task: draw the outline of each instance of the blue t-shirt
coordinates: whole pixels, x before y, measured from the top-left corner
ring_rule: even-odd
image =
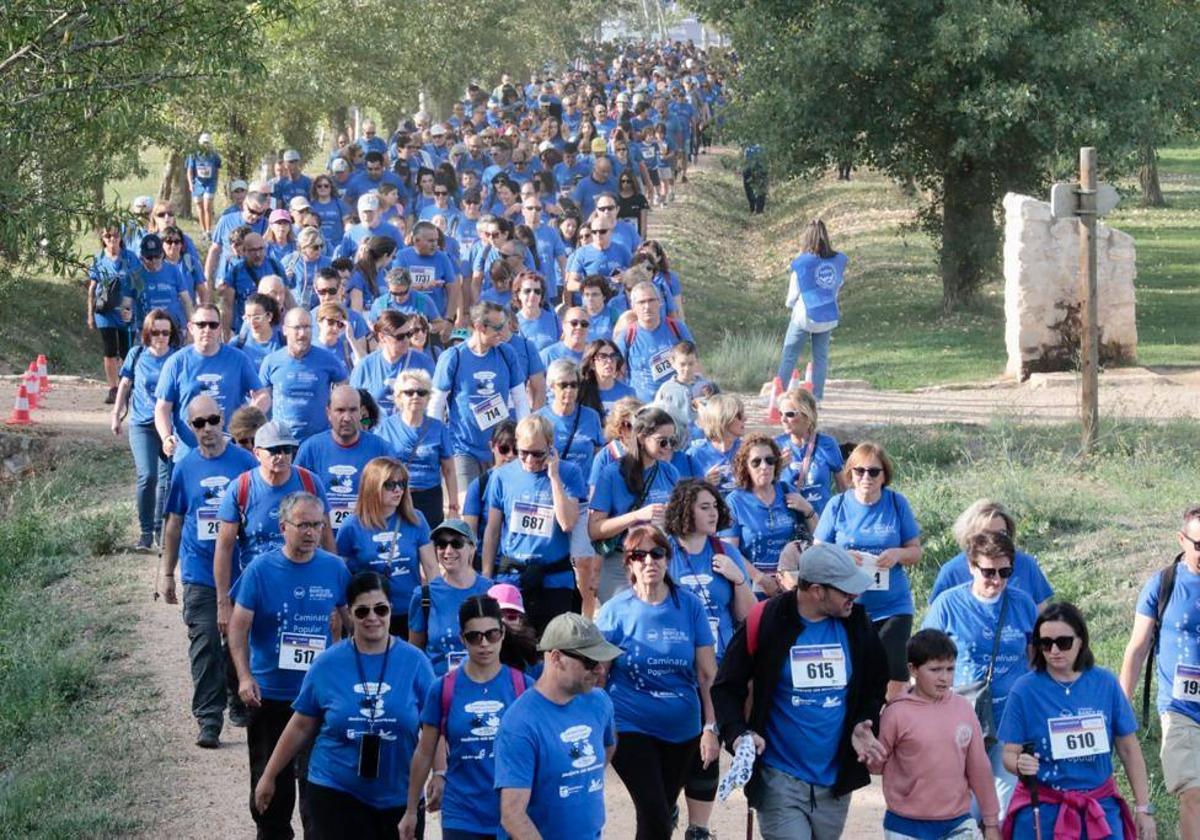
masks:
[[[298,440],[302,441],[313,435],[330,429],[326,411],[332,386],[347,381],[348,373],[340,359],[327,349],[317,346],[311,346],[301,358],[295,358],[287,348],[274,351],[263,360],[259,373],[263,385],[272,389],[272,418],[286,425]]]
[[[407,616],[413,590],[421,584],[419,548],[431,544],[429,527],[422,512],[413,510],[418,522],[412,524],[395,513],[388,517],[386,529],[373,529],[363,523],[353,514],[347,518],[337,535],[337,549],[352,575],[369,570],[388,578],[391,587],[389,599],[395,615]]]
[[[833,497],[822,514],[814,535],[816,540],[837,545],[848,550],[864,552],[877,555],[886,549],[899,547],[920,535],[920,530],[906,498],[889,488],[884,488],[879,500],[872,505],[864,505],[857,500],[853,491],[847,491]],[[888,589],[864,592],[858,600],[863,605],[872,621],[879,621],[897,615],[911,615],[914,609],[910,583],[904,566],[897,564],[890,569]]]
[[[561,416],[555,413],[551,405],[547,404],[536,413],[547,418],[554,427],[554,445],[563,461],[574,464],[583,475],[589,472],[596,450],[605,444],[601,420],[595,410],[586,406],[578,406],[575,412],[565,416]]]
[[[261,380],[247,357],[241,352],[224,344],[212,356],[204,356],[193,347],[185,348],[171,356],[164,365],[155,392],[155,398],[173,403],[173,420],[174,432],[181,444],[190,449],[196,445],[196,439],[187,421],[187,407],[196,396],[205,395],[212,397],[220,406],[227,423],[233,412],[243,404],[250,393],[262,387]]]
[[[294,461],[295,465],[307,469],[320,479],[327,491],[331,524],[335,533],[355,509],[363,470],[369,461],[376,457],[391,456],[393,452],[390,446],[378,436],[370,432],[360,431],[357,442],[349,446],[344,446],[336,441],[330,431],[311,436],[302,443]]]
[[[227,442],[224,452],[215,458],[206,458],[199,449],[194,449],[175,465],[165,512],[182,517],[179,557],[181,580],[185,583],[215,588],[213,561],[219,526],[218,512],[223,496],[233,480],[242,473],[256,468],[257,462],[253,455],[240,447]],[[238,548],[235,544],[232,563],[233,570],[240,569]]]
[[[705,438],[696,441],[688,447],[687,452],[702,476],[707,476],[708,471],[715,467],[720,467],[720,477],[717,483],[718,490],[726,497],[738,488],[733,478],[732,469],[732,463],[741,445],[741,438],[736,438],[729,450],[725,452],[720,452],[711,441]]]
[[[626,382],[617,378],[609,389],[600,389],[600,397],[602,405],[606,413],[611,410],[617,401],[625,397],[632,396],[637,396],[636,391]]]
[[[741,489],[734,490],[726,499],[734,524],[722,535],[737,538],[743,553],[757,569],[763,572],[772,572],[776,570],[780,554],[785,546],[797,536],[799,515],[786,506],[786,494],[794,491],[781,482],[775,482],[775,499],[768,507],[752,491]]]
[[[289,479],[278,487],[268,485],[257,468],[249,471],[250,478],[249,489],[244,510],[239,510],[237,480],[222,499],[218,514],[219,521],[234,523],[243,522],[244,511],[244,524],[239,534],[239,544],[242,550],[241,565],[243,569],[259,556],[282,547],[283,537],[279,523],[279,505],[286,496],[294,492],[307,491],[297,468],[293,466]],[[311,477],[315,493],[321,500],[327,512],[328,502],[324,488],[319,478]],[[239,569],[235,565],[232,576],[237,577]]]
[[[154,425],[155,390],[163,368],[169,357],[175,352],[175,348],[170,348],[161,356],[157,356],[144,345],[136,345],[130,349],[119,371],[119,377],[132,380],[132,386],[128,422],[133,425]]]
[[[603,604],[596,618],[596,624],[607,640],[624,651],[611,665],[607,688],[613,701],[618,732],[637,732],[674,743],[685,741],[699,736],[702,723],[696,664],[696,648],[714,645],[714,640],[704,606],[696,594],[677,587],[660,604],[650,604],[638,598],[632,589],[625,589]]]
[[[552,486],[547,470],[536,473],[527,472],[518,460],[492,470],[488,480],[486,506],[499,512],[502,528],[499,555],[523,562],[547,564],[561,560],[570,555],[570,534],[562,529],[554,514]],[[584,515],[588,494],[581,472],[571,463],[563,461],[560,465],[560,477],[568,495],[580,501],[580,515]],[[576,583],[573,571],[569,569],[545,576],[544,587],[548,589],[572,589]],[[518,580],[497,577],[497,581],[520,585]]]
[[[685,324],[663,318],[654,330],[648,330],[635,325],[632,340],[627,342],[628,330],[624,331],[614,339],[620,353],[626,358],[630,381],[638,398],[645,402],[653,401],[660,385],[675,374],[670,362],[671,349],[682,340],[693,340],[692,335]]]
[[[833,785],[837,779],[839,746],[846,721],[846,688],[853,672],[847,633],[842,621],[832,617],[812,623],[801,616],[803,626],[782,666],[782,674],[775,687],[772,708],[764,735],[767,744],[761,758],[768,766],[814,785],[826,787]]]
[[[495,789],[528,789],[530,793],[527,814],[545,840],[600,840],[605,822],[604,788],[607,759],[605,749],[617,742],[613,705],[606,691],[596,689],[574,697],[564,705],[551,702],[535,688],[525,693],[513,703],[503,722],[495,746]]]
[[[215,187],[221,162],[220,155],[213,151],[199,151],[187,156],[184,169],[193,174],[193,181],[209,188]]]
[[[1014,559],[1012,576],[1009,580],[1008,588],[1017,588],[1029,595],[1035,603],[1040,604],[1053,596],[1053,589],[1040,567],[1036,559],[1031,555],[1018,550]],[[965,552],[961,552],[941,566],[932,587],[929,597],[930,604],[944,591],[972,580]]]
[[[706,539],[698,554],[689,554],[676,537],[671,537],[672,554],[668,570],[671,577],[679,586],[697,595],[702,602],[715,644],[716,658],[720,660],[736,629],[738,622],[733,612],[734,600],[734,585],[725,576],[713,571],[714,538]],[[734,545],[722,541],[720,552],[730,557],[744,575],[748,575],[745,558]]]
[[[642,495],[642,500],[638,505],[638,495],[631,492],[620,472],[620,461],[613,461],[601,469],[594,486],[594,490],[590,504],[590,510],[601,511],[610,517],[621,516],[631,511],[635,506],[639,508],[651,504],[667,502],[678,479],[678,473],[670,463],[657,462],[645,470],[644,475],[648,489]]]
[[[97,284],[97,289],[112,276],[120,277],[120,290],[118,298],[134,298],[134,291],[130,276],[135,269],[140,268],[140,262],[129,249],[124,248],[116,259],[102,251],[95,255],[94,260],[88,271],[89,279]],[[132,324],[121,320],[120,300],[118,299],[114,308],[106,312],[95,311],[94,316],[97,329],[112,328],[133,329]]]
[[[308,562],[298,563],[289,559],[279,550],[268,551],[247,566],[233,591],[234,603],[254,613],[249,635],[250,667],[264,698],[289,701],[296,698],[305,674],[322,651],[334,643],[330,630],[330,618],[335,609],[346,604],[344,593],[351,578],[342,559],[318,548]]]
[[[1200,690],[1189,691],[1188,681],[1200,681],[1200,612],[1195,609],[1200,600],[1200,576],[1192,572],[1182,559],[1177,565],[1174,585],[1164,615],[1157,653],[1156,670],[1158,679],[1157,710],[1174,712],[1200,723]],[[1162,573],[1161,569],[1147,581],[1139,594],[1136,613],[1156,620],[1159,606],[1159,590]],[[1179,691],[1182,698],[1190,696],[1198,699],[1178,699],[1174,697],[1177,668],[1181,669]]]
[[[539,351],[539,355],[544,366],[548,367],[553,362],[559,359],[566,359],[578,366],[582,360],[582,352],[573,350],[560,340],[550,345]]]
[[[410,632],[426,633],[425,651],[437,675],[445,674],[451,664],[456,665],[467,657],[461,638],[458,617],[460,605],[470,596],[486,594],[494,582],[476,573],[473,583],[465,589],[457,589],[440,576],[429,583],[430,604],[428,622],[421,606],[421,587],[414,588],[408,610]]]
[[[230,345],[244,353],[250,361],[255,371],[260,370],[263,360],[272,353],[285,347],[282,332],[277,328],[273,329],[269,339],[264,342],[259,342],[249,330],[249,324],[243,321],[243,328]]]
[[[558,341],[561,334],[561,324],[558,317],[552,309],[541,309],[536,319],[529,319],[519,310],[516,315],[520,333],[532,342],[538,352]]]
[[[448,429],[443,422],[428,417],[424,418],[419,427],[411,427],[404,422],[401,414],[397,413],[389,417],[377,427],[377,433],[391,448],[395,454],[405,465],[409,472],[410,489],[414,491],[430,490],[440,485],[441,479],[441,461],[452,458],[453,453]]]
[[[186,317],[179,295],[189,291],[181,269],[176,265],[164,261],[156,271],[151,272],[142,265],[138,265],[131,274],[131,280],[135,288],[140,287],[135,299],[135,323],[141,323],[150,310],[157,308],[167,311],[177,327],[182,327]]]
[[[305,678],[292,707],[296,712],[319,719],[320,725],[309,760],[308,781],[347,793],[375,809],[403,808],[407,800],[410,764],[418,740],[420,715],[434,675],[422,652],[394,637],[387,653],[357,654],[352,641],[343,640],[318,657]],[[381,735],[378,776],[374,779],[362,779],[357,772],[361,735],[373,732]]]
[[[374,351],[363,358],[351,373],[350,384],[356,388],[365,388],[375,400],[383,414],[389,415],[395,411],[393,389],[395,380],[404,370],[415,369],[425,370],[432,376],[435,366],[433,359],[425,353],[414,349],[407,352],[394,363],[388,361],[381,350]]]
[[[533,376],[545,373],[546,368],[534,343],[519,332],[514,332],[506,345],[515,352],[522,382],[528,382]]]
[[[837,253],[828,258],[822,258],[814,253],[801,253],[792,261],[791,268],[796,280],[799,295],[803,302],[807,319],[811,323],[834,322],[839,319],[838,294],[843,283],[843,275],[848,258],[845,254]]]
[[[416,249],[410,246],[399,250],[392,263],[392,267],[403,266],[408,268],[415,285],[436,280],[445,284],[435,288],[420,290],[431,299],[441,317],[447,317],[447,292],[449,287],[458,282],[458,272],[447,253],[438,251],[427,257],[417,253]],[[454,313],[448,313],[452,318]]]
[[[790,434],[779,435],[775,440],[783,452],[790,452],[791,459],[781,472],[781,479],[796,488],[812,506],[819,515],[825,508],[834,490],[836,474],[843,469],[844,463],[838,442],[831,436],[817,432],[812,455],[808,463],[808,468],[803,476],[798,474],[805,460],[808,444],[798,445],[793,441]]]
[[[344,218],[350,213],[347,207],[341,199],[335,198],[325,202],[315,201],[310,202],[310,209],[320,217],[320,228],[326,244],[326,254],[331,254],[338,243],[342,240],[344,233]]]
[[[922,623],[922,628],[934,628],[946,632],[954,641],[958,649],[954,685],[963,685],[985,679],[989,665],[1001,608],[1001,598],[986,603],[971,592],[971,582],[945,591],[931,606]],[[993,710],[996,721],[1002,717],[1009,692],[1016,680],[1029,670],[1027,650],[1037,616],[1037,607],[1027,594],[1009,585],[1002,597],[1008,597],[1008,602],[992,679]]]
[[[480,834],[497,834],[500,830],[500,801],[495,786],[495,744],[505,718],[518,696],[513,674],[523,684],[522,694],[532,688],[532,681],[525,675],[502,666],[496,676],[484,683],[476,683],[463,668],[456,670],[445,721],[445,736],[448,752],[442,823],[445,828]],[[421,723],[441,730],[443,719],[442,685],[450,677],[444,676],[435,680],[429,690],[422,710]]]
[[[490,348],[483,356],[477,355],[465,342],[443,352],[438,359],[433,381],[434,388],[446,393],[449,410],[449,423],[454,453],[470,456],[485,462],[492,461],[489,446],[493,427],[509,416],[508,399],[512,389],[524,383],[524,377],[515,353],[511,347],[505,344]]]
[[[602,249],[592,244],[582,246],[573,251],[568,260],[567,269],[569,273],[576,273],[583,277],[598,275],[608,278],[627,269],[632,261],[632,253],[626,246],[613,240],[607,247]]]
[[[366,320],[373,325],[384,311],[391,310],[397,311],[408,315],[417,314],[423,315],[428,321],[433,322],[442,316],[430,297],[422,292],[410,291],[403,302],[397,301],[390,292],[385,290],[382,294],[374,299],[366,316]]]

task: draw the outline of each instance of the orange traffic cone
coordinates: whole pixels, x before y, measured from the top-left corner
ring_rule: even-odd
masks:
[[[778,397],[784,393],[783,385],[780,377],[776,376],[773,380],[769,399],[768,410],[768,421],[771,423],[779,423],[781,420],[781,416],[778,406]]]
[[[30,416],[27,388],[22,381],[18,389],[13,411],[6,422],[11,425],[32,425],[33,421]]]
[[[39,380],[40,394],[47,394],[52,390],[50,382],[48,378],[48,361],[45,354],[39,354],[36,361]]]
[[[793,369],[788,386],[789,391],[803,386],[803,383],[797,371]]]
[[[26,388],[30,410],[36,410],[39,406],[39,398],[40,392],[37,374],[34,366],[32,363],[30,368],[24,375],[23,381]]]
[[[803,382],[800,386],[811,393],[813,390],[813,381],[812,376],[813,370],[813,366],[810,361],[806,366],[805,377]]]

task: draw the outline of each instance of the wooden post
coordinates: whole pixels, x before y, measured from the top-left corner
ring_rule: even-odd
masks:
[[[1081,345],[1082,392],[1081,397],[1082,444],[1083,453],[1089,454],[1094,450],[1098,432],[1098,329],[1096,215],[1097,163],[1095,147],[1085,147],[1080,149],[1080,182],[1078,212],[1080,224],[1080,278],[1083,295]]]

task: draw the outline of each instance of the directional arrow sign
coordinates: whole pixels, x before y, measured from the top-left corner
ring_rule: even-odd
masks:
[[[1117,189],[1110,184],[1102,182],[1097,186],[1096,195],[1096,216],[1102,216],[1106,215],[1116,207],[1120,200],[1120,195]]]
[[[1070,218],[1078,215],[1079,201],[1078,191],[1079,187],[1078,183],[1056,183],[1052,186],[1050,200],[1052,217],[1056,219]],[[1096,188],[1096,216],[1103,216],[1115,209],[1120,200],[1120,195],[1117,189],[1110,184],[1101,182]]]

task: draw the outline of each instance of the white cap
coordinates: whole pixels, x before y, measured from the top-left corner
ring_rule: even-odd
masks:
[[[289,149],[284,152],[283,159],[286,162],[297,162],[301,160],[299,152],[293,149]]]
[[[199,136],[199,143],[202,145],[206,145],[211,143],[212,139],[210,132],[202,132]]]
[[[378,211],[380,206],[380,199],[378,193],[371,191],[360,196],[357,203],[358,210],[361,212],[365,210],[374,211]]]
[[[272,194],[272,190],[267,182],[259,180],[249,183],[248,191],[252,193],[256,193],[269,196]]]
[[[135,213],[144,211],[148,211],[153,207],[154,201],[153,197],[148,195],[143,195],[135,198],[132,202],[131,207],[131,211]]]
[[[413,115],[414,122],[419,123],[427,123],[430,121],[430,117],[428,113],[422,110]]]
[[[344,158],[338,157],[331,163],[331,171],[335,173],[341,173],[349,170],[349,163]]]
[[[308,199],[302,195],[297,195],[292,197],[289,203],[289,209],[294,212],[305,209],[309,209],[311,205]]]
[[[542,153],[553,150],[555,147],[553,143],[549,140],[545,140],[539,145],[538,149],[539,153]]]
[[[240,190],[244,191],[248,189],[247,181],[240,179],[235,179],[229,183],[229,192],[235,192]]]
[[[430,136],[443,136],[446,134],[446,130],[444,126],[440,124],[434,124],[430,129]]]

